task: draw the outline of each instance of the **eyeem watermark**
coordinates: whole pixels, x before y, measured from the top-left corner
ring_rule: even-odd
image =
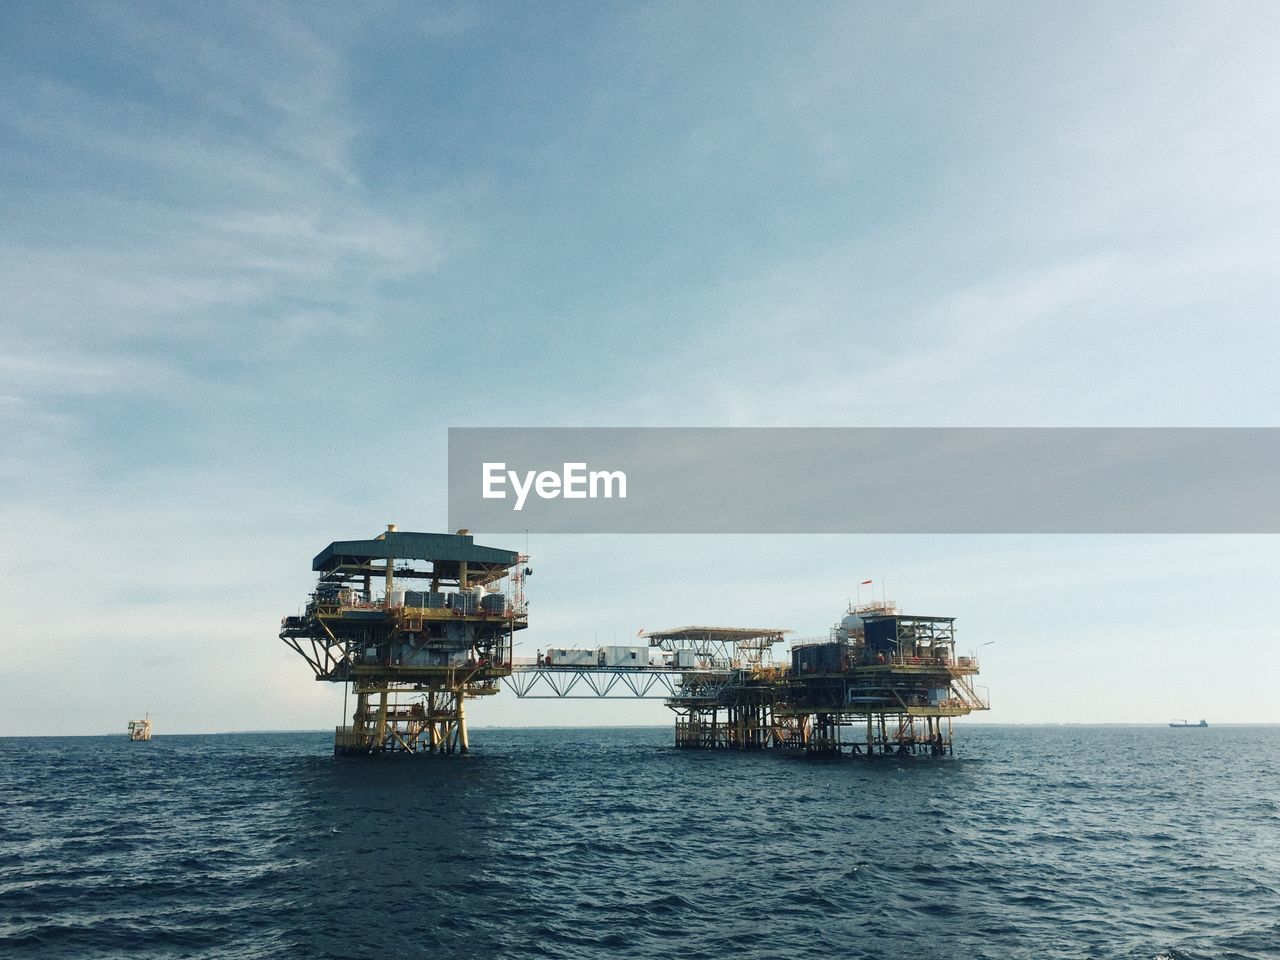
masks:
[[[450,527],[505,533],[820,533],[1037,534],[1060,533],[1280,533],[1280,428],[450,428],[448,514]]]
[[[621,470],[588,470],[586,462],[565,462],[561,472],[550,470],[520,472],[507,469],[506,462],[485,462],[482,466],[482,498],[487,499],[506,499],[508,482],[514,495],[514,511],[522,511],[531,492],[543,500],[566,499],[627,498],[627,475]]]

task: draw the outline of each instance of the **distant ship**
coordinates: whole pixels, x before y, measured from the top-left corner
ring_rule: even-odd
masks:
[[[130,741],[138,742],[149,741],[152,737],[152,722],[148,712],[143,720],[133,720],[128,722],[128,732]]]
[[[1179,720],[1169,723],[1169,727],[1174,728],[1208,728],[1207,720],[1202,719],[1197,723],[1191,723],[1185,720]]]

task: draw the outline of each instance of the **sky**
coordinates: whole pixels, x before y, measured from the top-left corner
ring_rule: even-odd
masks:
[[[311,586],[310,559],[332,540],[445,527],[446,428],[462,426],[1279,426],[1280,11],[1274,4],[391,4],[10,3],[0,9],[0,735],[110,733],[149,709],[160,733],[323,728],[339,722],[342,690],[318,683],[276,634]],[[1280,562],[1276,537],[671,536],[534,536],[530,627],[518,654],[704,621],[824,633],[864,578],[886,581],[889,596],[916,611],[956,616],[961,648],[980,652],[993,722],[1280,722],[1280,653],[1273,607]],[[469,711],[473,725],[670,723],[663,704],[518,701],[507,691]]]

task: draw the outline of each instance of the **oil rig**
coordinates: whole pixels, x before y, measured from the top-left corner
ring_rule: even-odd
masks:
[[[128,722],[127,729],[128,737],[131,742],[149,742],[152,738],[152,733],[153,723],[148,712],[142,720],[132,720]]]
[[[465,700],[499,693],[499,680],[511,674],[514,633],[527,627],[527,610],[523,595],[524,557],[514,552],[477,545],[464,529],[455,535],[398,532],[394,523],[372,540],[334,541],[312,560],[319,578],[302,614],[283,618],[280,638],[308,661],[317,680],[342,683],[355,697],[355,710],[335,734],[336,754],[468,752]]]
[[[852,603],[826,636],[791,641],[789,663],[774,662],[773,649],[790,632],[784,629],[694,626],[640,634],[641,645],[548,648],[533,657],[514,658],[515,633],[529,625],[524,583],[531,570],[524,554],[477,545],[465,529],[453,535],[399,532],[393,525],[373,539],[333,542],[312,560],[318,579],[302,613],[282,619],[280,638],[309,662],[317,680],[341,683],[355,698],[354,710],[335,731],[335,754],[467,752],[466,699],[497,694],[504,684],[520,698],[663,699],[675,715],[675,745],[693,749],[775,749],[800,754],[947,755],[953,752],[953,719],[990,708],[988,698],[973,684],[980,667],[975,657],[957,655],[954,617],[906,615],[892,602]]]

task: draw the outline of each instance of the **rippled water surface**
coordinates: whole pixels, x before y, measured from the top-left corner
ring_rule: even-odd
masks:
[[[99,957],[559,957],[1148,958],[1280,958],[1280,728],[1016,728],[960,727],[956,758],[812,761],[772,755],[677,751],[668,729],[474,730],[471,756],[334,760],[327,733],[157,737],[147,745],[122,738],[0,739],[0,956]]]

